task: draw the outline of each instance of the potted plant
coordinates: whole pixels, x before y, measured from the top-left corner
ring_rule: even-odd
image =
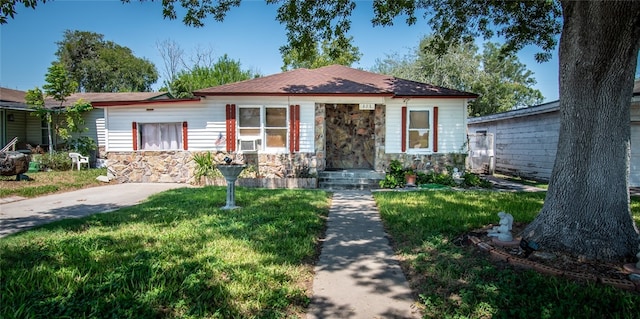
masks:
[[[416,186],[416,179],[417,173],[416,175],[415,167],[411,166],[413,167],[406,168],[405,171],[405,178],[406,186]]]

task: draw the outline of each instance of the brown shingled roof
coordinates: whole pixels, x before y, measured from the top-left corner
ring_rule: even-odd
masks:
[[[93,104],[102,104],[109,105],[113,104],[115,105],[124,102],[136,102],[166,99],[172,99],[171,95],[167,92],[118,92],[116,93],[75,93],[67,97],[63,105],[64,106],[72,105],[80,99],[82,99]],[[59,106],[60,102],[48,97],[45,102],[47,106],[54,107]]]
[[[439,87],[424,83],[406,80],[386,75],[377,74],[340,65],[332,65],[316,69],[308,69],[302,68],[273,75],[209,88],[198,90],[192,93],[197,96],[230,95],[352,95],[380,95],[394,97],[456,97],[477,98],[476,94]]]
[[[13,102],[26,103],[25,98],[26,92],[24,91],[15,90],[6,88],[0,87],[0,101]]]

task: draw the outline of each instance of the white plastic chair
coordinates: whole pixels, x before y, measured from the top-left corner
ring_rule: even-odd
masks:
[[[82,164],[86,164],[88,169],[89,167],[89,158],[85,156],[83,156],[79,153],[72,153],[74,152],[68,154],[72,161],[72,170],[74,165],[76,165],[78,170],[80,170]]]

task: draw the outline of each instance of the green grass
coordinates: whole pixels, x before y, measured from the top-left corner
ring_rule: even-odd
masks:
[[[173,189],[154,196],[142,204],[114,212],[94,215],[85,218],[60,221],[0,239],[0,296],[0,318],[280,318],[293,317],[303,312],[309,301],[307,285],[312,279],[312,269],[319,236],[322,232],[330,201],[328,195],[323,191],[237,189],[236,204],[243,208],[232,210],[220,210],[226,200],[226,189],[219,187]]]
[[[533,271],[516,271],[510,268],[500,268],[488,259],[487,254],[454,243],[459,235],[495,222],[497,212],[504,211],[511,213],[516,221],[527,223],[531,221],[542,207],[545,193],[524,193],[477,191],[422,191],[418,192],[376,192],[375,199],[386,228],[394,242],[395,247],[413,287],[418,292],[426,318],[640,318],[640,294],[597,284],[581,284],[558,278],[539,274]],[[632,212],[637,223],[640,216],[640,198],[635,196],[632,200]]]
[[[40,172],[28,173],[25,175],[29,176],[30,180],[16,181],[16,176],[0,176],[0,198],[10,196],[34,197],[64,191],[68,191],[88,187],[99,186],[104,184],[96,180],[96,177],[107,174],[106,169],[88,169],[77,171],[62,171]]]

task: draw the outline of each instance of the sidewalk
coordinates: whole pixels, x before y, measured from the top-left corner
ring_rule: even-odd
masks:
[[[313,284],[313,294],[307,315],[307,319],[327,318],[420,318],[411,290],[390,246],[370,191],[335,191],[327,223],[327,229],[320,257],[315,269],[315,276]]]

